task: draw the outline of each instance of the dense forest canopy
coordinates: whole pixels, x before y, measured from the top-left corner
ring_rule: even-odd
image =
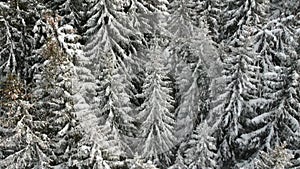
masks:
[[[269,169],[300,168],[300,12],[300,0],[294,0],[115,0],[9,0],[0,2],[0,168],[7,169],[154,169],[217,169],[222,168]]]

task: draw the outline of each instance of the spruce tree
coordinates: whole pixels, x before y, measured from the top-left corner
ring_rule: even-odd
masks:
[[[243,132],[245,123],[243,119],[245,117],[252,111],[252,107],[248,100],[256,97],[251,94],[251,91],[256,91],[255,86],[255,80],[253,77],[253,73],[257,69],[253,65],[254,61],[248,51],[242,48],[230,48],[229,56],[227,56],[224,62],[224,68],[222,80],[226,82],[226,84],[224,93],[217,97],[218,98],[212,102],[214,106],[211,110],[208,123],[213,125],[214,134],[217,139],[217,146],[218,154],[220,165],[224,167],[228,167],[235,164],[238,157],[237,156],[238,151],[237,150],[236,138]]]
[[[38,2],[29,0],[27,1],[12,0],[7,2],[1,2],[0,9],[0,32],[1,36],[0,41],[0,57],[1,55],[0,64],[1,75],[10,74],[20,74],[22,79],[27,73],[23,71],[28,67],[26,58],[31,54],[31,49],[33,45],[33,35],[31,31],[34,25],[38,11]]]
[[[297,43],[294,37],[294,32],[289,30],[285,19],[275,19],[277,20],[272,20],[266,25],[265,29],[260,31],[255,35],[254,42],[254,50],[258,56],[257,63],[259,70],[257,73],[258,80],[260,85],[258,89],[259,102],[257,102],[255,114],[253,114],[249,121],[249,130],[242,134],[239,141],[244,152],[250,152],[246,158],[253,159],[258,156],[258,150],[267,151],[273,150],[275,146],[284,142],[288,143],[286,147],[291,153],[295,153],[299,149],[298,136],[299,124],[297,112],[299,108],[298,103],[299,102],[298,95],[297,83],[299,69],[298,64],[299,59],[296,50]]]
[[[164,55],[163,55],[161,50],[157,45],[150,49],[148,55],[149,61],[146,66],[147,70],[146,78],[143,87],[143,93],[139,96],[145,98],[145,100],[141,106],[138,118],[141,124],[139,128],[141,132],[142,139],[140,145],[141,156],[147,160],[150,160],[154,162],[154,164],[159,165],[165,167],[170,164],[171,160],[170,157],[171,151],[176,141],[173,133],[174,117],[172,113],[174,99],[170,95],[171,89],[168,87],[169,83],[168,78],[164,69],[163,60]]]
[[[1,149],[0,154],[0,168],[7,168],[11,169],[16,168],[39,168],[43,169],[46,168],[50,168],[51,158],[50,160],[49,153],[50,146],[49,143],[49,138],[42,132],[38,130],[43,124],[40,124],[35,118],[33,105],[30,101],[30,93],[27,93],[26,89],[24,85],[16,75],[10,74],[12,75],[8,75],[0,90],[1,94],[1,105],[0,112],[1,110],[0,123],[0,139],[1,143],[0,145]]]
[[[142,35],[140,32],[133,24],[132,16],[136,15],[135,14],[135,10],[131,10],[126,13],[123,9],[128,5],[125,1],[123,2],[112,1],[104,0],[106,1],[98,0],[100,1],[90,2],[89,3],[91,15],[85,27],[88,28],[85,34],[88,38],[88,41],[85,47],[85,53],[88,58],[94,63],[100,63],[104,56],[106,56],[101,53],[110,53],[112,56],[113,62],[117,64],[122,70],[126,75],[126,83],[129,85],[127,91],[131,98],[132,102],[136,102],[134,95],[137,92],[133,83],[137,81],[140,85],[139,78],[135,75],[142,71],[141,68],[140,60],[138,52],[144,45],[142,41]],[[103,65],[95,64],[92,68],[95,77],[99,76],[100,72],[99,72],[103,67]]]
[[[132,136],[135,132],[134,119],[130,116],[132,116],[132,106],[130,103],[130,98],[126,90],[128,87],[126,83],[126,76],[114,61],[111,53],[107,53],[104,58],[101,64],[106,66],[102,70],[102,72],[99,77],[99,89],[97,89],[99,102],[94,103],[96,107],[93,110],[98,118],[98,122],[100,127],[100,131],[107,139],[108,144],[108,147],[103,147],[104,151],[108,151],[107,153],[114,156],[120,156],[120,158],[128,157],[133,155],[130,148],[126,142],[126,137]]]
[[[133,58],[137,50],[136,46],[141,45],[140,36],[141,36],[139,32],[135,30],[131,23],[130,18],[122,10],[124,4],[106,0],[104,1],[100,0],[93,3],[92,11],[93,15],[90,17],[86,26],[89,28],[86,33],[89,37],[90,35],[89,41],[86,46],[86,54],[97,61],[97,57],[100,56],[102,51],[111,53],[114,58],[126,73],[127,70],[127,63],[133,62]]]
[[[204,21],[199,19],[199,27],[197,27],[195,21],[190,16],[192,12],[196,12],[195,9],[191,8],[194,2],[181,0],[183,1],[174,1],[170,4],[171,8],[171,14],[168,21],[169,27],[169,31],[172,35],[172,41],[169,46],[170,54],[169,64],[170,66],[170,72],[171,76],[175,76],[176,86],[178,90],[176,98],[178,101],[178,106],[176,109],[176,122],[175,126],[176,130],[176,135],[180,141],[185,139],[192,134],[192,132],[195,127],[207,114],[208,102],[208,98],[209,94],[208,90],[213,73],[213,66],[210,64],[215,62],[217,54],[214,43],[208,33],[207,25]],[[210,78],[208,73],[212,73]]]
[[[224,42],[233,46],[241,46],[245,45],[244,43],[248,37],[251,33],[256,31],[256,27],[260,27],[264,22],[266,15],[268,11],[268,1],[250,0],[226,0],[222,11],[221,26],[220,32],[222,32],[220,35],[220,40]]]
[[[188,147],[185,153],[186,159],[186,163],[188,167],[188,168],[192,169],[203,168],[208,169],[212,169],[217,167],[217,158],[215,142],[215,138],[211,136],[211,129],[208,125],[206,121],[203,121],[197,128],[188,142]]]
[[[47,24],[51,25],[52,31],[52,36],[43,47],[42,54],[44,61],[39,66],[39,72],[36,72],[34,76],[35,84],[33,95],[35,100],[34,104],[35,112],[35,116],[42,125],[40,129],[49,139],[51,158],[51,165],[54,166],[66,167],[70,156],[70,150],[76,146],[77,142],[81,139],[82,135],[80,128],[74,114],[72,99],[73,92],[72,83],[73,72],[74,66],[71,61],[72,57],[65,52],[60,40],[64,35],[60,34],[58,26],[57,19],[49,16],[47,18]]]
[[[259,158],[255,160],[255,168],[260,169],[278,169],[290,167],[292,164],[290,160],[293,158],[293,154],[292,156],[285,148],[286,145],[282,144],[284,145],[278,146],[278,145],[271,151],[267,153],[267,152],[260,151],[259,154]]]

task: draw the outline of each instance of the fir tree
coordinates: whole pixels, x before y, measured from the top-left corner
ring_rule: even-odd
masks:
[[[37,7],[38,2],[27,0],[29,1],[24,1],[12,0],[14,1],[1,2],[0,9],[0,32],[1,36],[0,41],[0,57],[1,55],[0,64],[1,75],[10,74],[20,74],[22,78],[27,73],[23,71],[27,66],[26,62],[26,58],[31,54],[31,49],[33,45],[33,37],[31,31],[34,25],[34,24],[38,10]]]
[[[14,75],[9,75],[3,85],[1,89],[1,102],[0,135],[1,146],[0,156],[0,167],[3,168],[42,168],[42,169],[50,167],[51,160],[49,156],[48,151],[50,148],[49,143],[49,139],[42,133],[44,132],[37,131],[40,125],[35,119],[33,105],[29,102],[29,98],[30,94],[26,92],[25,88],[18,77]]]
[[[71,56],[65,53],[59,41],[61,35],[57,30],[56,18],[49,17],[47,20],[48,23],[53,29],[57,33],[58,37],[56,37],[54,33],[52,38],[47,41],[43,48],[44,49],[42,55],[44,58],[44,62],[39,67],[40,72],[36,72],[34,77],[35,85],[33,94],[35,99],[34,107],[36,111],[35,113],[35,117],[39,117],[38,120],[41,125],[41,129],[49,139],[50,149],[52,154],[51,157],[51,165],[57,165],[61,167],[66,167],[66,163],[70,157],[70,150],[75,147],[77,142],[81,139],[81,131],[73,113],[73,109],[72,96],[73,92],[71,79],[74,75],[73,69],[74,67],[71,61]]]
[[[288,152],[285,148],[286,144],[285,146],[284,144],[280,146],[276,146],[275,149],[267,153],[267,152],[260,151],[259,154],[259,159],[256,159],[255,164],[255,168],[260,169],[280,169],[289,167],[292,163],[290,161],[292,157],[292,155],[288,153]]]
[[[100,128],[101,132],[107,137],[107,141],[112,143],[107,147],[102,147],[105,149],[112,155],[117,156],[127,157],[132,154],[131,149],[125,141],[126,136],[133,136],[135,128],[133,124],[134,119],[131,117],[132,113],[132,105],[130,105],[130,99],[127,93],[126,75],[119,70],[121,70],[114,61],[111,53],[107,53],[102,62],[103,65],[106,65],[102,71],[99,77],[99,83],[98,96],[99,102],[95,104],[99,104],[95,110],[96,116],[98,116]],[[113,149],[118,149],[118,151]]]
[[[250,99],[254,97],[249,91],[256,90],[254,84],[255,80],[253,77],[253,73],[256,69],[253,65],[254,60],[249,56],[249,52],[242,48],[230,48],[230,57],[227,57],[224,63],[224,74],[222,80],[226,82],[225,92],[218,97],[214,102],[214,106],[210,113],[209,124],[215,123],[215,137],[217,137],[217,146],[219,159],[222,167],[228,167],[236,162],[237,151],[236,150],[237,146],[235,140],[239,134],[243,131],[243,117],[247,117],[248,113],[251,113],[252,108],[248,101]],[[217,116],[217,120],[213,119]]]
[[[222,12],[222,20],[221,24],[222,24],[220,32],[222,32],[220,36],[220,40],[225,41],[225,43],[229,44],[233,46],[243,46],[245,41],[249,35],[256,31],[256,27],[259,27],[265,22],[266,14],[268,11],[268,1],[250,0],[236,0],[238,1],[232,0],[228,0],[222,3],[226,4],[224,5]]]
[[[149,51],[149,58],[150,60],[147,65],[147,74],[143,88],[143,93],[139,96],[145,98],[145,100],[142,105],[138,114],[138,118],[141,123],[140,127],[141,135],[142,139],[140,144],[141,156],[147,160],[151,160],[155,164],[163,166],[170,164],[170,153],[175,143],[175,139],[173,134],[174,116],[171,112],[173,107],[174,100],[170,95],[171,90],[168,86],[168,78],[164,69],[161,50],[157,45]]]
[[[247,157],[255,158],[258,154],[258,150],[269,151],[282,142],[287,142],[287,148],[293,153],[297,151],[299,146],[298,139],[298,128],[299,124],[297,112],[299,108],[298,103],[298,93],[297,89],[298,83],[296,79],[298,79],[298,59],[299,59],[295,50],[297,45],[293,36],[293,32],[289,31],[286,26],[282,24],[284,20],[273,20],[268,23],[264,30],[258,32],[255,38],[254,49],[258,56],[258,65],[260,69],[257,76],[260,83],[259,90],[259,95],[260,99],[256,107],[256,111],[249,122],[249,129],[246,133],[241,135],[241,147],[246,148],[244,152],[251,152]]]
[[[209,127],[206,121],[203,121],[197,128],[189,141],[187,146],[190,147],[186,150],[185,154],[186,158],[186,163],[189,167],[187,168],[194,169],[201,168],[210,169],[215,168],[217,167],[217,163],[216,158],[217,158],[215,142],[215,138],[211,136],[211,132]]]
[[[189,8],[194,4],[189,1],[173,1],[171,4],[172,10],[169,20],[169,31],[173,34],[172,39],[173,39],[170,45],[171,59],[169,63],[171,66],[170,70],[175,78],[178,90],[177,94],[178,106],[176,109],[176,135],[181,141],[191,134],[196,125],[200,122],[200,118],[204,119],[207,113],[208,103],[208,90],[212,76],[209,77],[208,73],[212,73],[213,67],[211,64],[215,61],[217,54],[215,47],[213,46],[213,42],[208,34],[208,30],[205,23],[202,21],[198,28],[190,15],[194,10]]]

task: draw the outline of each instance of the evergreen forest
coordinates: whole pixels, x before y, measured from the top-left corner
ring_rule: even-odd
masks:
[[[0,169],[295,169],[300,168],[300,0],[294,0],[44,0],[0,0]]]

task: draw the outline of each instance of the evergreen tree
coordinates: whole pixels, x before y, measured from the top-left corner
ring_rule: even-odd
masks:
[[[158,24],[159,24],[158,20],[159,20],[161,16],[167,15],[167,11],[168,1],[163,0],[155,1],[135,0],[133,0],[130,8],[134,10],[133,16],[132,14],[133,19],[133,23],[134,27],[144,34],[144,36],[154,36],[150,34],[159,34],[162,30],[159,29],[162,28],[157,25]]]
[[[96,83],[96,79],[89,68],[92,67],[93,62],[92,64],[91,60],[84,55],[81,50],[81,46],[79,45],[78,44],[79,50],[78,48],[77,53],[74,57],[75,72],[75,76],[73,80],[74,94],[73,98],[74,104],[74,110],[76,114],[77,117],[81,123],[87,134],[91,132],[94,125],[98,125],[97,118],[93,111],[94,98],[96,97],[98,87]]]
[[[88,0],[72,0],[74,1],[66,0],[53,0],[55,1],[50,1],[46,3],[47,7],[54,11],[59,15],[62,17],[61,22],[62,25],[68,24],[72,26],[76,31],[79,35],[83,35],[85,33],[86,29],[84,26],[87,22],[89,15],[88,9],[89,11]],[[80,39],[81,44],[85,44],[86,40],[86,38],[84,37]]]
[[[73,71],[74,67],[71,61],[71,56],[64,52],[63,48],[60,44],[60,40],[62,35],[60,33],[57,29],[57,18],[47,17],[47,22],[53,29],[54,33],[52,36],[43,47],[43,51],[42,55],[44,58],[44,62],[39,67],[40,72],[36,72],[34,77],[35,85],[33,94],[36,101],[34,102],[35,115],[42,126],[40,128],[49,139],[51,155],[51,165],[66,167],[66,163],[70,157],[70,149],[74,148],[79,140],[81,139],[81,130],[77,127],[78,123],[75,118],[73,111],[72,94],[73,96],[72,85],[72,78],[74,75]]]
[[[254,39],[254,49],[258,58],[258,62],[259,70],[257,78],[260,84],[258,96],[260,96],[259,105],[256,105],[256,111],[249,120],[249,129],[244,135],[242,133],[240,142],[244,152],[250,152],[246,158],[254,159],[258,154],[258,150],[266,151],[270,151],[277,145],[283,142],[287,143],[287,149],[294,153],[299,149],[298,135],[299,125],[298,117],[297,113],[299,108],[298,89],[298,61],[299,59],[295,49],[297,45],[295,41],[293,32],[288,29],[284,24],[284,20],[271,20],[263,30],[257,33]]]
[[[258,153],[257,157],[248,161],[244,161],[243,163],[238,164],[237,168],[238,166],[239,168],[252,169],[281,169],[289,167],[293,168],[296,167],[292,165],[292,161],[293,155],[285,148],[286,144],[282,144],[281,146],[277,145],[276,144],[275,148],[266,152],[265,152],[261,150]]]
[[[147,160],[151,160],[155,164],[163,166],[170,164],[170,153],[172,148],[175,143],[175,139],[173,134],[174,116],[171,112],[173,107],[174,100],[170,95],[171,90],[172,89],[168,88],[169,83],[168,78],[164,69],[162,55],[161,49],[157,46],[154,46],[149,52],[148,56],[150,60],[146,66],[147,70],[147,74],[143,88],[143,93],[139,96],[145,98],[145,100],[142,105],[138,114],[138,118],[141,123],[140,127],[141,135],[142,139],[140,144],[141,156]]]
[[[155,2],[149,2],[141,0],[125,1],[116,1],[98,0],[100,1],[89,2],[88,6],[91,6],[90,13],[91,15],[85,27],[88,28],[86,36],[90,37],[85,49],[86,49],[86,55],[95,63],[99,63],[102,58],[103,60],[101,53],[111,53],[118,66],[126,73],[126,80],[129,86],[127,90],[132,102],[139,106],[141,104],[139,100],[133,96],[141,91],[141,86],[143,82],[145,70],[144,65],[145,56],[143,51],[152,37],[152,33],[156,32],[160,32],[156,24],[159,21],[160,11],[166,8],[167,1],[162,0]],[[97,72],[101,66],[94,68],[94,75],[98,76],[99,72]]]
[[[69,50],[63,51],[67,46],[63,42],[65,38],[72,38],[63,35],[61,30],[67,31],[66,27],[58,29],[56,20],[45,14],[45,19],[37,22],[34,31],[42,34],[35,34],[35,40],[32,44],[36,50],[34,56],[40,56],[36,58],[32,57],[25,61],[33,60],[35,64],[32,69],[34,74],[35,86],[32,93],[33,99],[31,103],[23,101],[15,103],[19,104],[14,111],[16,112],[14,117],[5,117],[13,119],[9,122],[10,127],[14,128],[11,133],[3,138],[3,151],[5,155],[1,157],[1,168],[48,168],[56,166],[62,168],[67,168],[67,162],[69,158],[70,149],[74,148],[76,143],[81,138],[81,133],[73,114],[71,95],[72,85],[71,86],[72,70],[71,57],[64,52],[71,54]],[[16,9],[24,8],[29,10],[30,3],[25,1],[21,3],[13,0],[10,5],[15,5]],[[29,56],[33,51],[27,50]],[[32,37],[25,37],[29,40],[32,41]],[[27,20],[23,20],[23,27]],[[27,75],[28,79],[28,72],[21,72]],[[14,94],[15,100],[19,97]],[[20,88],[16,91],[23,92]],[[12,144],[6,144],[7,140]],[[8,149],[9,153],[5,153]],[[18,29],[11,29],[15,31]],[[34,19],[29,22],[35,21]]]
[[[167,33],[162,22],[164,22],[166,17],[168,13],[167,9],[168,3],[168,1],[164,0],[155,1],[135,0],[134,0],[129,4],[131,4],[129,10],[130,11],[131,11],[129,18],[131,19],[133,27],[141,34],[141,40],[143,44],[142,48],[140,47],[138,51],[137,49],[138,54],[138,58],[135,58],[137,62],[139,69],[136,69],[140,71],[146,71],[143,69],[145,69],[143,65],[146,63],[142,61],[146,58],[145,55],[145,47],[147,47],[151,46],[152,41],[158,37],[167,39]],[[144,73],[146,72],[141,72]]]
[[[222,80],[226,82],[225,92],[219,96],[214,102],[214,106],[210,113],[209,124],[214,124],[215,129],[215,134],[214,134],[217,139],[217,146],[220,165],[223,167],[229,167],[236,162],[237,151],[236,150],[237,146],[235,140],[243,130],[244,123],[242,119],[248,115],[251,111],[252,107],[248,100],[256,97],[250,94],[251,91],[256,91],[254,83],[253,73],[257,69],[253,65],[254,60],[249,56],[249,52],[242,48],[230,48],[230,56],[226,57],[227,58],[224,63],[224,74]],[[213,119],[217,116],[217,120]]]
[[[289,30],[295,32],[295,38],[298,43],[300,43],[300,24],[299,20],[300,16],[300,11],[298,10],[300,6],[300,2],[295,0],[283,1],[273,0],[271,1],[270,10],[270,14],[271,12],[270,19],[273,20],[284,20],[285,26],[288,27]],[[298,47],[297,46],[296,50],[299,55],[300,52],[300,48]]]
[[[243,46],[245,41],[249,35],[256,31],[256,27],[260,27],[264,23],[266,18],[266,14],[268,11],[268,1],[250,0],[228,0],[222,3],[226,4],[224,5],[222,12],[222,17],[221,28],[220,32],[222,32],[220,35],[220,40],[225,41],[225,43],[234,46]]]
[[[26,63],[26,59],[31,53],[31,49],[33,45],[33,37],[31,31],[34,25],[34,24],[38,10],[37,7],[38,2],[29,0],[27,1],[12,0],[7,2],[1,2],[0,9],[0,32],[1,36],[0,41],[0,57],[1,55],[0,64],[1,75],[10,74],[19,74],[23,77],[26,73],[24,71],[27,65]]]
[[[281,169],[289,167],[292,163],[290,161],[292,157],[292,155],[288,153],[286,149],[285,150],[285,145],[280,145],[282,146],[276,146],[275,149],[268,153],[261,151],[259,157],[260,158],[255,161],[255,168],[260,169]]]
[[[176,109],[176,115],[177,115],[175,127],[176,127],[176,135],[180,141],[191,135],[192,131],[199,122],[201,117],[202,119],[207,115],[208,101],[208,90],[210,83],[211,77],[209,77],[208,73],[212,73],[213,67],[210,63],[214,63],[217,55],[217,53],[213,42],[208,34],[208,30],[205,23],[202,21],[200,27],[195,26],[195,23],[189,14],[195,10],[190,7],[194,4],[190,1],[173,1],[171,4],[171,15],[169,18],[169,30],[172,35],[172,41],[170,45],[171,56],[169,62],[171,65],[170,72],[175,76],[176,84],[178,90],[177,94],[178,106]]]
[[[223,6],[224,5],[222,1],[216,0],[201,0],[197,1],[189,0],[187,5],[191,8],[189,16],[191,17],[196,26],[201,27],[201,25],[204,19],[207,22],[209,31],[209,35],[211,35],[213,40],[218,42],[219,33],[221,18],[221,13]]]
[[[99,83],[98,96],[99,102],[94,104],[99,104],[95,110],[94,110],[99,119],[100,131],[107,137],[107,141],[112,142],[111,146],[109,143],[108,147],[103,147],[104,149],[108,149],[107,152],[112,154],[110,155],[127,157],[132,155],[131,148],[127,145],[126,140],[126,136],[133,136],[135,128],[133,124],[134,119],[131,116],[132,111],[132,107],[129,96],[126,90],[128,88],[126,82],[126,75],[119,70],[121,70],[114,61],[111,53],[107,53],[101,63],[105,66],[101,73],[99,77]],[[113,149],[118,149],[118,151]]]
[[[186,158],[186,163],[189,167],[187,168],[194,169],[201,168],[210,169],[215,168],[217,167],[217,163],[216,158],[217,158],[215,142],[215,138],[211,136],[210,129],[210,128],[205,120],[204,122],[200,124],[197,128],[189,141],[187,146],[190,147],[186,150],[185,154]]]
[[[90,37],[89,41],[86,46],[86,54],[97,62],[98,56],[101,56],[101,52],[107,53],[110,52],[114,60],[118,62],[118,66],[119,64],[126,73],[127,70],[127,63],[133,62],[133,58],[137,51],[136,46],[141,45],[140,36],[141,36],[139,32],[135,30],[131,23],[130,18],[122,11],[122,7],[125,2],[118,2],[103,0],[105,1],[100,0],[93,3],[93,8],[91,9],[93,14],[86,25],[89,29],[88,29],[87,33]]]
[[[14,168],[39,168],[43,169],[45,168],[49,168],[51,160],[47,153],[50,148],[49,143],[49,139],[41,131],[37,131],[40,125],[33,114],[34,112],[33,105],[29,101],[30,94],[26,92],[25,88],[18,77],[14,75],[9,75],[6,80],[2,86],[1,90],[1,102],[0,133],[0,145],[1,149],[0,154],[0,167],[3,168],[13,169]]]
[[[142,36],[138,29],[134,27],[132,17],[136,11],[130,9],[127,14],[124,10],[127,2],[123,1],[123,2],[103,0],[98,1],[92,2],[89,3],[91,14],[91,16],[88,21],[86,25],[88,29],[86,33],[89,39],[85,47],[85,53],[88,58],[94,63],[100,63],[104,59],[105,55],[102,53],[110,53],[112,56],[113,62],[117,64],[126,75],[126,81],[128,88],[126,89],[132,100],[132,102],[136,102],[134,95],[137,92],[133,83],[136,81],[140,85],[139,78],[140,77],[136,77],[136,73],[140,73],[142,71],[140,68],[142,64],[139,64],[140,58],[139,60],[137,50],[143,47]],[[95,64],[91,70],[95,77],[99,76],[101,69],[103,69],[103,65],[99,65]]]
[[[168,168],[169,169],[188,169],[188,168],[185,164],[184,159],[181,154],[180,150],[178,150],[176,155],[176,159],[173,165]]]
[[[176,79],[179,90],[178,96],[179,98],[179,104],[176,110],[177,117],[175,127],[176,131],[176,135],[178,139],[182,141],[188,139],[192,133],[195,127],[200,121],[204,119],[207,113],[208,109],[208,88],[210,79],[207,76],[205,71],[203,70],[203,66],[195,67],[199,65],[182,63],[183,61],[178,66],[180,73]],[[200,80],[205,83],[199,85]],[[179,66],[182,66],[182,69],[180,70]]]
[[[92,134],[90,133],[86,133],[84,137],[78,144],[78,149],[80,150],[76,150],[76,152],[72,154],[71,158],[72,160],[70,161],[68,166],[72,168],[72,167],[81,169],[85,168],[102,169],[111,169],[107,161],[103,159],[103,155],[101,150],[103,145],[101,145],[101,141],[97,140],[103,135],[100,136],[100,134],[96,132],[92,132]],[[95,131],[97,127],[93,126]]]

